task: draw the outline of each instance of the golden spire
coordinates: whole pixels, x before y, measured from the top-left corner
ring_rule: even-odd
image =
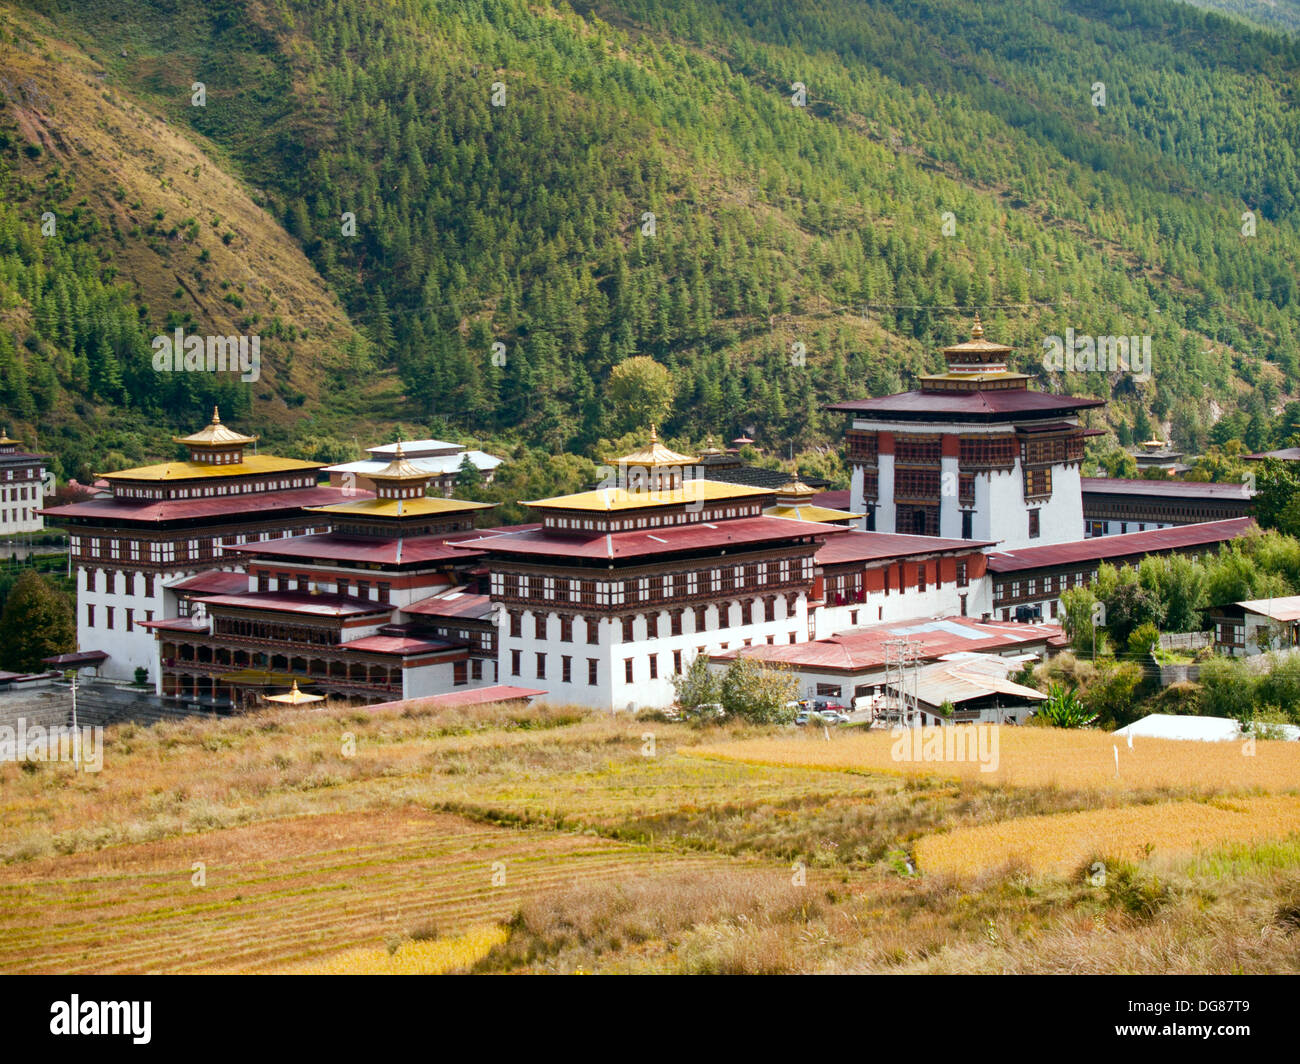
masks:
[[[971,335],[971,340],[978,340],[983,338],[984,332],[979,312],[976,310]]]
[[[656,427],[653,423],[650,426],[650,430],[649,441],[652,446],[658,442]]]
[[[214,405],[212,421],[197,432],[185,437],[172,437],[174,442],[193,446],[220,447],[224,448],[254,443],[259,437],[240,434],[223,425],[220,420],[218,408]]]

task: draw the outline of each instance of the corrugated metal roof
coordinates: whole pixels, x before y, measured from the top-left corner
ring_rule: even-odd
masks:
[[[394,609],[392,605],[332,594],[322,594],[314,595],[308,592],[250,592],[237,595],[218,595],[203,600],[206,607],[225,607],[262,610],[329,617],[343,617],[390,612]]]
[[[439,640],[431,640],[402,636],[374,635],[341,643],[336,649],[351,651],[407,656],[437,652],[463,651],[464,647]]]
[[[414,711],[439,708],[446,708],[520,700],[528,700],[548,694],[545,690],[506,685],[494,685],[488,687],[448,693],[409,700],[400,700],[367,706],[365,712],[370,713],[391,709],[398,709]]]
[[[406,460],[418,469],[430,475],[441,476],[458,472],[464,458],[468,457],[472,465],[482,471],[493,471],[502,464],[502,459],[479,450],[459,451],[453,454],[420,456],[412,453],[413,444],[405,444]],[[388,460],[366,459],[326,467],[326,473],[339,473],[352,472],[364,476],[381,471],[388,465]]]
[[[769,517],[752,517],[586,536],[566,535],[543,531],[509,532],[468,541],[465,545],[491,552],[531,555],[556,558],[574,558],[611,560],[717,547],[732,548],[811,536],[821,537],[846,534],[848,530],[840,526]]]
[[[1119,478],[1095,478],[1085,477],[1080,480],[1083,494],[1111,494],[1131,496],[1151,496],[1192,499],[1236,500],[1246,503],[1253,495],[1244,483],[1222,483],[1198,482],[1179,479],[1163,479],[1158,480]]]
[[[124,524],[159,524],[169,521],[203,518],[229,517],[236,520],[272,511],[297,509],[355,499],[357,494],[343,495],[345,489],[334,487],[313,487],[176,500],[138,500],[113,498],[95,499],[39,510],[42,515],[55,518],[106,518]]]
[[[1244,600],[1234,604],[1247,611],[1279,621],[1289,621],[1300,620],[1300,596],[1287,596],[1256,600]]]
[[[433,596],[420,600],[402,608],[403,613],[421,616],[456,618],[482,619],[492,616],[493,608],[489,595],[470,593],[461,590]]]
[[[316,534],[225,548],[251,555],[302,559],[308,561],[326,559],[337,561],[371,562],[383,564],[412,564],[442,560],[453,561],[467,560],[482,552],[453,546],[455,536],[475,538],[482,534],[479,529],[449,535],[382,538],[345,537],[336,533]]]
[[[960,661],[935,663],[917,670],[915,692],[919,700],[931,706],[939,707],[946,701],[956,704],[998,693],[1027,701],[1044,701],[1047,695],[1034,689],[1016,683],[1006,678],[1011,669],[1021,667],[1018,662],[986,654],[978,659],[964,658]]]
[[[792,644],[763,644],[712,655],[713,660],[728,661],[741,654],[807,671],[831,671],[853,673],[876,671],[884,667],[888,656],[885,642],[904,636],[917,643],[921,660],[934,660],[952,653],[968,651],[992,651],[1016,646],[1058,642],[1064,637],[1060,625],[1011,622],[985,622],[965,617],[946,617],[879,624],[844,632],[830,638]]]
[[[993,551],[988,554],[988,567],[991,572],[1003,573],[1086,562],[1124,558],[1162,551],[1212,545],[1237,538],[1256,526],[1252,517],[1242,517],[1219,521],[1198,523],[1120,535],[1096,537],[1067,543],[1023,548],[1010,551]]]
[[[208,570],[164,586],[171,590],[216,594],[235,593],[248,590],[249,582],[248,574],[244,572],[233,572],[225,570]]]
[[[829,539],[818,551],[816,557],[817,564],[825,566],[855,562],[861,562],[961,550],[977,554],[983,547],[992,546],[992,541],[966,540],[850,529],[843,534]]]
[[[908,419],[934,419],[938,417],[966,416],[982,420],[1027,414],[1063,414],[1104,405],[1104,400],[1053,395],[1021,389],[1005,389],[970,392],[917,390],[881,397],[847,401],[828,405],[825,409],[855,414],[899,416]]]

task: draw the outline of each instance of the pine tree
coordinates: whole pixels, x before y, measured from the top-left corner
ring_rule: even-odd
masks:
[[[0,620],[0,664],[7,670],[24,673],[42,671],[44,658],[74,651],[76,647],[76,629],[72,607],[68,600],[32,568],[21,575],[7,599]]]

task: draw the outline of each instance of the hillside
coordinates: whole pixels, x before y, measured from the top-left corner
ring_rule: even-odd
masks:
[[[937,365],[937,346],[965,335],[971,311],[983,309],[990,334],[1017,345],[1020,368],[1040,374],[1042,386],[1110,397],[1109,423],[1125,441],[1148,414],[1185,449],[1204,447],[1219,417],[1254,448],[1278,442],[1282,404],[1294,397],[1300,44],[1167,0],[1138,0],[1120,13],[1092,0],[528,4],[520,0],[227,0],[179,7],[163,0],[51,1],[8,10],[8,44],[91,154],[58,156],[58,144],[33,155],[24,116],[34,108],[10,99],[0,117],[0,180],[26,194],[3,232],[27,250],[30,271],[38,202],[57,186],[78,238],[64,260],[39,263],[44,293],[22,280],[23,252],[0,276],[25,384],[8,372],[0,406],[8,414],[25,396],[82,424],[112,403],[176,427],[194,423],[192,396],[158,387],[144,371],[141,344],[177,315],[267,329],[278,319],[284,352],[259,387],[226,397],[276,443],[370,435],[400,418],[436,434],[500,435],[550,450],[584,450],[625,429],[602,395],[609,367],[632,354],[648,354],[670,366],[677,382],[669,433],[697,438],[751,426],[763,444],[800,450],[838,439],[839,425],[821,403],[903,388],[914,374]],[[1051,379],[1039,365],[1045,337],[1151,335],[1155,381],[1089,373]],[[122,368],[120,386],[101,342],[68,337],[57,279],[123,284],[111,344]],[[151,445],[120,417],[126,439],[40,444],[118,448],[126,456]],[[206,87],[205,107],[192,106],[192,83]]]
[[[1300,30],[1300,4],[1293,0],[1186,0],[1196,6],[1215,11],[1275,30],[1293,33]]]

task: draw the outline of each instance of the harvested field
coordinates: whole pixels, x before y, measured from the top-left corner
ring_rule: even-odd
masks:
[[[1284,838],[1300,832],[1300,796],[1271,796],[1133,806],[1021,818],[922,837],[914,849],[922,873],[977,874],[1000,863],[1024,863],[1032,872],[1067,874],[1093,858],[1117,858],[1136,862],[1155,855],[1187,854],[1222,845]]]
[[[527,896],[590,881],[608,882],[631,876],[668,876],[718,859],[703,855],[663,853],[575,834],[521,832],[471,823],[453,816],[406,808],[381,814],[351,814],[304,817],[89,853],[46,859],[0,869],[0,972],[134,972],[261,971],[325,957],[408,933],[431,918],[444,935],[510,916]],[[194,862],[203,862],[206,885],[193,886]]]
[[[892,775],[913,778],[958,779],[998,786],[1112,790],[1166,789],[1190,794],[1254,790],[1272,793],[1300,790],[1300,750],[1295,743],[1276,741],[1201,743],[1139,738],[1132,749],[1106,732],[1001,726],[996,731],[997,743],[989,745],[991,772],[975,759],[921,758],[913,748],[911,760],[899,756],[901,741],[885,731],[858,734],[832,733],[829,743],[820,735],[786,735],[698,745],[680,751],[687,756],[752,764]]]

